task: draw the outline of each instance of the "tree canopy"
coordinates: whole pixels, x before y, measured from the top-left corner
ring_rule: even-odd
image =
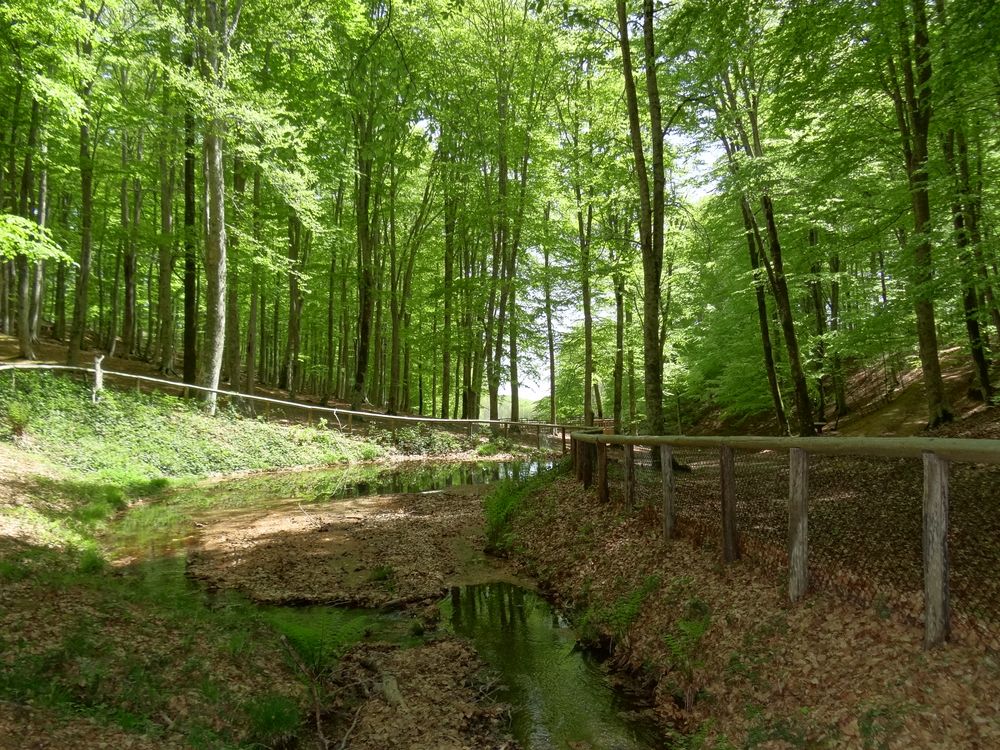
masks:
[[[0,8],[0,327],[17,336],[27,358],[42,335],[67,341],[70,363],[92,349],[143,359],[190,382],[250,391],[263,385],[402,412],[556,420],[608,418],[622,430],[680,431],[690,409],[715,408],[734,416],[771,413],[776,429],[805,435],[852,408],[851,374],[869,368],[892,391],[911,354],[919,359],[932,426],[952,418],[939,359],[944,348],[960,348],[976,374],[976,397],[993,399],[992,358],[1000,342],[998,141],[1000,132],[1000,4],[978,0],[936,1],[634,0],[425,0],[105,0],[8,0]],[[545,395],[524,411],[522,388]]]

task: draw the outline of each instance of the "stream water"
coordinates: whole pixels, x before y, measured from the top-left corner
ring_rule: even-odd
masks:
[[[500,673],[507,688],[503,697],[513,706],[511,730],[525,750],[552,750],[566,748],[589,748],[605,750],[636,750],[663,746],[658,733],[648,723],[631,719],[626,715],[636,708],[633,701],[612,689],[594,654],[577,647],[577,638],[568,621],[535,592],[506,582],[452,588],[449,596],[441,604],[443,623],[455,633],[471,639],[482,658]]]
[[[505,581],[453,588],[440,605],[442,627],[471,640],[486,663],[500,674],[507,690],[499,697],[513,705],[511,731],[524,750],[644,750],[663,746],[661,737],[648,722],[637,721],[627,715],[636,708],[634,701],[612,688],[594,655],[577,647],[577,638],[568,621],[535,592]],[[199,488],[189,501],[187,523],[217,520],[224,515],[259,510],[278,510],[289,504],[318,504],[379,494],[429,492],[455,486],[529,477],[552,465],[544,463],[469,462],[457,464],[425,464],[380,471],[345,469],[245,477]],[[409,630],[409,619],[395,613],[315,606],[261,608],[262,615],[278,627],[319,632],[313,647],[334,650],[367,636],[407,644],[415,641]],[[165,561],[183,550],[197,535],[164,526],[156,538],[145,538],[143,559]],[[183,562],[175,555],[176,573],[183,575]]]

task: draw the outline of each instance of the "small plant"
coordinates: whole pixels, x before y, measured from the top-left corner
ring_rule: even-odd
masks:
[[[302,723],[302,711],[294,700],[284,695],[276,693],[269,693],[253,699],[243,706],[248,718],[250,739],[255,743],[269,747],[278,747],[290,743],[295,737]]]
[[[373,569],[370,575],[370,580],[374,582],[383,583],[391,583],[395,577],[395,571],[391,565],[381,565]]]
[[[865,711],[858,719],[858,724],[865,750],[888,750],[891,742],[903,727],[903,717],[905,710],[898,706],[874,706]]]
[[[701,648],[703,639],[711,624],[711,612],[707,604],[694,596],[688,603],[686,616],[677,622],[674,630],[666,635],[664,639],[669,651],[672,670],[676,672],[681,682],[680,688],[683,692],[683,704],[685,710],[692,710],[696,695],[696,671],[704,665],[704,658]]]
[[[80,573],[89,575],[101,573],[106,566],[106,562],[104,558],[96,548],[88,547],[82,551],[77,567]]]
[[[23,437],[31,421],[31,410],[29,405],[21,401],[12,401],[7,406],[7,418],[12,437],[19,439]]]
[[[645,602],[651,594],[659,588],[661,579],[658,575],[650,575],[645,578],[639,587],[604,611],[602,618],[611,629],[617,639],[622,640],[627,634],[629,629],[638,617]]]

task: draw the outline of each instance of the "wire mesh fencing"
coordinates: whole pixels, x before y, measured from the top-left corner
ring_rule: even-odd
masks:
[[[921,458],[896,458],[810,454],[808,458],[808,579],[810,588],[827,591],[874,611],[878,617],[895,617],[919,626],[925,615],[923,500],[924,467]],[[949,580],[952,631],[958,636],[969,637],[993,649],[1000,649],[1000,466],[955,462],[950,465],[948,529]],[[787,570],[789,563],[789,450],[736,449],[732,452],[737,554],[770,570]],[[705,548],[723,549],[722,466],[719,447],[674,447],[672,472],[674,485],[675,534]],[[632,447],[633,481],[629,481],[629,447],[607,445],[608,500],[629,505],[630,487],[634,508],[659,523],[664,494],[658,447]]]

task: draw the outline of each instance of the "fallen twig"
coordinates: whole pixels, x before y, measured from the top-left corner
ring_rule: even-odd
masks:
[[[355,728],[359,719],[361,711],[364,706],[363,702],[357,709],[352,722],[342,739],[339,746],[339,750],[344,750],[347,746],[347,741]]]

